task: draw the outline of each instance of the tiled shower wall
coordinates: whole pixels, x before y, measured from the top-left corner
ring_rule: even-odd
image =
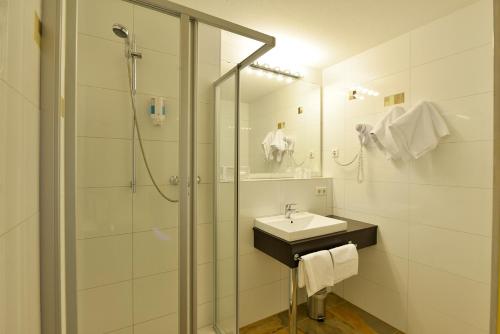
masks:
[[[77,272],[79,333],[145,333],[165,331],[172,333],[177,332],[178,278],[178,205],[167,202],[157,194],[147,175],[138,146],[136,146],[137,192],[133,195],[130,188],[132,158],[131,153],[132,116],[127,88],[128,82],[123,41],[112,34],[111,25],[120,22],[136,35],[138,47],[144,58],[138,61],[138,82],[137,111],[146,152],[152,171],[161,187],[171,198],[178,198],[178,187],[169,185],[169,177],[178,175],[179,97],[179,19],[118,0],[88,0],[79,2],[78,55],[77,166]],[[200,185],[198,238],[199,288],[199,326],[206,326],[212,322],[212,208],[211,199],[212,161],[211,100],[210,85],[219,75],[220,31],[200,25],[200,66],[198,95],[200,118],[198,131],[201,185]],[[163,127],[153,126],[146,112],[151,96],[160,96],[166,99],[167,117]]]
[[[38,203],[39,165],[39,118],[41,112],[39,103],[40,77],[40,48],[36,40],[34,15],[41,17],[41,0],[8,0],[0,2],[0,334],[19,333],[33,334],[40,333],[39,247],[39,207]]]
[[[493,87],[492,0],[482,0],[324,70],[324,140],[325,174],[333,177],[333,212],[379,225],[379,241],[378,246],[361,251],[359,276],[348,280],[336,289],[344,298],[401,330],[411,334],[462,333],[488,333],[490,305],[490,266],[492,234],[492,171]],[[383,96],[405,92],[405,109],[422,100],[432,101],[438,105],[452,132],[436,150],[413,162],[389,161],[373,146],[367,147],[365,157],[365,182],[358,184],[355,179],[355,168],[339,168],[331,160],[331,150],[338,147],[344,160],[353,156],[359,148],[354,127],[357,123],[373,124],[391,108],[383,106]],[[363,101],[347,101],[347,91],[355,83],[380,92],[380,97],[368,97]]]

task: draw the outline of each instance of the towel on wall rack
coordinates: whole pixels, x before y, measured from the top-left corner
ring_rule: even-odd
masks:
[[[406,152],[402,152],[398,144],[397,144],[389,127],[392,123],[406,113],[405,109],[399,106],[397,106],[390,109],[388,113],[381,119],[377,122],[373,128],[370,133],[374,142],[375,142],[377,146],[385,155],[387,159],[391,159],[395,160],[403,158],[402,156]]]
[[[329,251],[333,260],[333,285],[334,285],[348,278],[358,274],[358,254],[357,250],[356,245],[350,243],[345,245],[333,248]]]
[[[329,251],[325,250],[308,254],[301,257],[301,261],[299,262],[298,275],[298,286],[306,288],[308,296],[312,296],[317,292],[328,287],[333,286],[333,277],[334,272],[332,259]]]
[[[393,137],[401,149],[408,153],[412,158],[417,159],[423,155],[437,147],[441,138],[450,134],[449,130],[443,118],[440,114],[436,106],[429,102],[421,101],[409,111],[394,121],[389,127]]]

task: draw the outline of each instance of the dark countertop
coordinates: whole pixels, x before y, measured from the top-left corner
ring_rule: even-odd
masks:
[[[258,249],[291,268],[297,267],[298,263],[294,259],[295,254],[302,255],[317,251],[330,249],[336,247],[352,242],[360,249],[377,244],[377,226],[363,222],[333,215],[328,215],[327,217],[343,220],[347,222],[347,230],[330,234],[304,239],[289,242],[254,227],[254,247]]]

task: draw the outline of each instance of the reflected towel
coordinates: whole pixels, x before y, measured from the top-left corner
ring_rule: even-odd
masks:
[[[273,141],[274,137],[274,133],[272,132],[267,133],[267,134],[262,142],[262,147],[265,157],[265,159],[266,161],[273,160],[273,151],[271,145]]]

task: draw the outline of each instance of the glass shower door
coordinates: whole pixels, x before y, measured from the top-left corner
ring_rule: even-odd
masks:
[[[215,86],[216,154],[216,191],[215,198],[217,198],[215,224],[215,269],[216,273],[215,298],[215,326],[220,332],[225,334],[238,333],[237,306],[237,248],[238,244],[237,231],[237,213],[235,205],[237,197],[237,180],[236,173],[237,169],[236,134],[236,127],[237,98],[236,94],[237,80],[235,75],[232,75]]]
[[[169,198],[178,199],[180,194],[175,180],[179,173],[179,89],[180,19],[169,15],[123,1],[79,0],[78,19],[76,141],[76,297],[78,334],[109,333],[178,333],[179,278],[179,204],[166,200],[154,186],[141,150],[142,145],[152,175],[160,190]],[[142,140],[134,126],[129,79],[138,83],[135,97],[136,117]],[[136,45],[137,73],[132,69],[128,46]],[[116,24],[121,25],[114,32],[111,27]]]

